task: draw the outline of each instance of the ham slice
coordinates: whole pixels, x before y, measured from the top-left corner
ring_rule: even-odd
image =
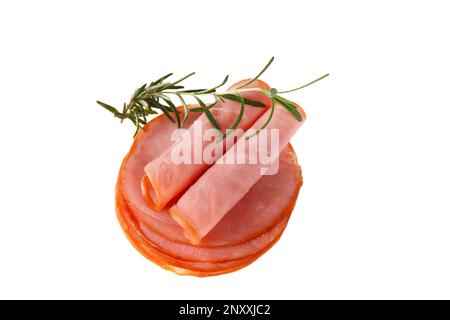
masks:
[[[224,262],[205,262],[187,261],[175,258],[166,254],[154,244],[146,238],[140,226],[138,221],[129,208],[121,196],[117,192],[116,197],[116,212],[119,221],[128,238],[135,248],[145,257],[163,268],[174,272],[181,275],[190,275],[202,277],[211,276],[232,272],[240,269],[250,264],[272,247],[278,240],[282,233],[281,231],[272,242],[255,254],[241,259]],[[285,222],[284,227],[287,226]]]
[[[233,229],[229,222],[225,221],[223,225],[214,233],[221,238],[224,245],[217,246],[193,245],[171,240],[162,236],[149,225],[148,220],[138,220],[138,224],[141,231],[148,240],[163,251],[173,257],[189,261],[216,262],[221,262],[239,259],[255,254],[274,240],[283,229],[293,209],[293,203],[285,203],[285,208],[278,208],[275,203],[273,209],[282,211],[280,219],[275,220],[271,226],[261,234],[238,243],[229,243],[225,242]],[[253,201],[253,197],[249,197],[241,202],[246,203],[253,204],[255,207],[249,211],[241,211],[242,207],[238,206],[231,215],[239,216],[239,220],[235,218],[231,220],[237,222],[241,225],[245,225],[245,218],[252,215],[256,216],[258,212],[258,207],[265,205],[271,205],[270,200],[264,201]],[[246,233],[245,228],[240,228],[242,233]],[[117,195],[120,196],[120,191],[117,191]]]
[[[142,190],[145,199],[150,207],[157,211],[161,210],[175,197],[188,187],[216,161],[220,157],[220,153],[212,154],[209,161],[205,162],[203,158],[199,159],[195,162],[194,156],[189,163],[174,163],[172,160],[172,151],[180,149],[180,145],[186,143],[186,139],[181,139],[166,150],[158,157],[146,165],[145,170],[145,175],[142,180]],[[240,113],[240,103],[229,100],[224,101],[219,101],[211,111],[222,131],[231,127]],[[247,130],[266,110],[270,105],[270,99],[261,93],[257,92],[243,92],[242,96],[248,99],[260,102],[265,104],[266,108],[247,106],[237,129]],[[208,145],[217,143],[213,141],[205,141],[198,139],[194,132],[196,130],[203,132],[214,128],[204,113],[188,130],[185,134],[191,142],[192,146],[201,144],[200,149],[202,153]],[[255,88],[270,89],[268,85],[262,81],[258,80],[247,86],[249,88]],[[243,84],[248,80],[244,80],[229,88],[229,92]],[[232,145],[232,143],[223,143],[224,149]],[[231,136],[226,139],[232,140],[235,137]]]
[[[247,140],[244,136],[213,166],[200,177],[183,195],[176,204],[171,207],[169,211],[173,218],[182,226],[190,240],[195,244],[199,243],[249,191],[262,176],[267,165],[259,161],[255,164],[249,164],[247,160],[245,164],[227,163],[227,154],[231,153],[234,159],[249,159],[251,151],[258,147],[251,140],[255,138]],[[266,128],[268,130],[279,129],[279,150],[283,150],[288,144],[291,138],[303,123],[307,116],[299,106],[298,110],[302,116],[302,121],[298,121],[291,113],[281,106],[276,105],[270,122]],[[268,110],[264,115],[260,117],[252,127],[251,133],[265,124],[272,111]],[[273,163],[279,158],[279,154],[271,154],[270,158]],[[267,148],[271,148],[271,142],[269,138]],[[240,149],[239,146],[246,146]]]

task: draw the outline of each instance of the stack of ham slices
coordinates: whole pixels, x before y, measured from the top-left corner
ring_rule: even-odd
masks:
[[[271,156],[278,169],[275,174],[265,175],[260,165],[223,163],[219,160],[230,152],[249,152],[236,148],[240,141],[250,146],[250,139],[245,139],[245,134],[226,138],[233,139],[233,143],[224,143],[223,154],[212,155],[213,161],[192,164],[174,163],[171,158],[174,148],[178,148],[180,143],[186,143],[186,139],[170,140],[176,126],[163,115],[152,120],[139,132],[121,166],[116,187],[116,212],[121,225],[131,243],[147,258],[164,268],[180,274],[199,276],[209,276],[227,273],[243,268],[253,262],[275,244],[285,229],[298,196],[302,181],[301,170],[289,141],[305,119],[304,111],[297,106],[303,121],[298,121],[286,109],[276,105],[271,115],[271,99],[257,91],[241,92],[245,98],[263,103],[265,107],[245,106],[244,113],[238,127],[243,132],[249,132],[254,128],[259,128],[272,116],[266,129],[278,129],[280,153]],[[221,129],[230,128],[238,116],[241,103],[225,99],[210,110]],[[190,113],[184,127],[188,135],[196,126],[206,130],[213,126],[204,113]],[[270,90],[269,86],[258,79],[248,86]],[[215,142],[192,140],[193,144],[200,144],[203,150]],[[228,90],[236,89],[246,81],[241,81]],[[245,158],[249,154],[241,154]]]

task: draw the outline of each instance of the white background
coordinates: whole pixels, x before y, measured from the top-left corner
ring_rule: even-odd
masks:
[[[449,148],[450,98],[449,85],[450,63],[448,1],[68,1],[16,1],[0,3],[0,132],[1,150],[0,183],[0,298],[382,298],[450,298],[450,192]],[[187,83],[192,87],[217,83],[228,72],[234,81],[253,76],[273,54],[277,59],[263,78],[276,88],[287,89],[330,71],[331,77],[289,97],[302,105],[309,118],[293,141],[303,167],[305,183],[290,224],[278,244],[254,264],[238,272],[223,276],[203,279],[176,276],[146,261],[126,240],[114,215],[114,185],[120,162],[131,144],[132,126],[123,125],[94,103],[97,98],[118,106],[127,99],[135,87],[170,71],[183,75],[196,70],[198,75]]]

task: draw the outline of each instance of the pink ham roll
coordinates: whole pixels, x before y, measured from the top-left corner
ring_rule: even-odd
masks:
[[[195,244],[200,242],[248,192],[255,183],[270,169],[275,167],[280,153],[288,144],[290,140],[303,123],[306,117],[305,113],[301,108],[297,107],[302,117],[301,121],[297,120],[289,111],[279,105],[275,105],[272,117],[264,132],[260,132],[259,136],[254,136],[249,139],[245,139],[266,123],[272,111],[268,109],[241,138],[210,168],[195,182],[169,210],[173,218],[183,227],[188,238]],[[254,159],[255,149],[260,155],[262,151],[268,156],[269,162],[259,160],[251,162],[250,159]],[[270,138],[270,132],[275,132],[271,129],[277,129],[278,135],[278,148],[274,154],[272,147],[276,140]],[[261,140],[263,133],[268,135],[267,144],[254,143]],[[261,150],[261,148],[267,148],[267,150]]]
[[[232,143],[223,143],[224,150],[219,154],[212,153],[207,162],[202,158],[194,162],[193,155],[190,163],[177,163],[173,161],[172,156],[175,151],[183,148],[187,140],[182,138],[174,143],[158,157],[147,164],[145,168],[145,174],[141,182],[142,192],[147,203],[153,210],[160,211],[180,193],[185,190],[193,183],[220,157],[227,147],[231,147]],[[243,116],[238,128],[244,130],[248,129],[267,109],[271,104],[270,98],[258,92],[243,92],[242,96],[248,99],[262,103],[267,107],[258,107],[246,105]],[[240,112],[240,102],[227,100],[223,101],[219,101],[215,107],[210,110],[223,132],[232,126]],[[213,129],[212,125],[204,113],[189,128],[184,134],[190,141],[190,145],[200,149],[202,153],[207,147],[217,142],[200,139],[193,131],[202,132]],[[249,88],[261,88],[266,90],[270,89],[268,85],[262,81],[258,80],[246,87]],[[248,80],[243,80],[230,87],[230,91],[244,84]],[[229,136],[226,141],[230,141],[235,137]]]

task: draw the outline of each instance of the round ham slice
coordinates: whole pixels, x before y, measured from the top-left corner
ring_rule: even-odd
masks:
[[[242,259],[225,262],[198,262],[186,261],[174,258],[164,253],[153,243],[147,239],[139,226],[139,222],[133,214],[123,198],[117,192],[116,197],[116,211],[118,219],[128,239],[138,251],[148,259],[165,269],[169,270],[182,275],[190,275],[203,277],[217,275],[232,272],[240,269],[250,264],[272,247],[280,237],[282,232],[269,244],[263,249],[251,256]],[[287,225],[287,220],[283,228]]]
[[[224,218],[202,241],[198,246],[205,247],[230,246],[245,242],[260,236],[269,230],[284,217],[285,212],[294,206],[302,180],[295,153],[289,145],[280,158],[280,169],[277,175],[262,177],[246,196],[246,200],[238,203]],[[165,116],[159,116],[145,126],[144,130],[138,134],[128,154],[123,161],[118,178],[117,187],[126,202],[139,219],[149,230],[166,239],[179,243],[190,244],[182,229],[165,210],[157,212],[148,206],[141,192],[140,185],[145,165],[165,149],[171,145],[170,136],[175,127]],[[189,115],[188,124],[193,122],[199,115],[194,113]]]
[[[143,222],[136,219],[136,225],[144,237],[154,246],[171,257],[185,261],[200,262],[224,262],[241,259],[256,254],[275,240],[284,229],[293,207],[289,207],[285,210],[283,219],[278,222],[269,230],[263,234],[255,238],[243,243],[232,245],[213,247],[204,247],[170,241],[160,236],[147,227]],[[116,205],[129,212],[129,215],[133,214],[122,199],[119,191],[116,192]]]

